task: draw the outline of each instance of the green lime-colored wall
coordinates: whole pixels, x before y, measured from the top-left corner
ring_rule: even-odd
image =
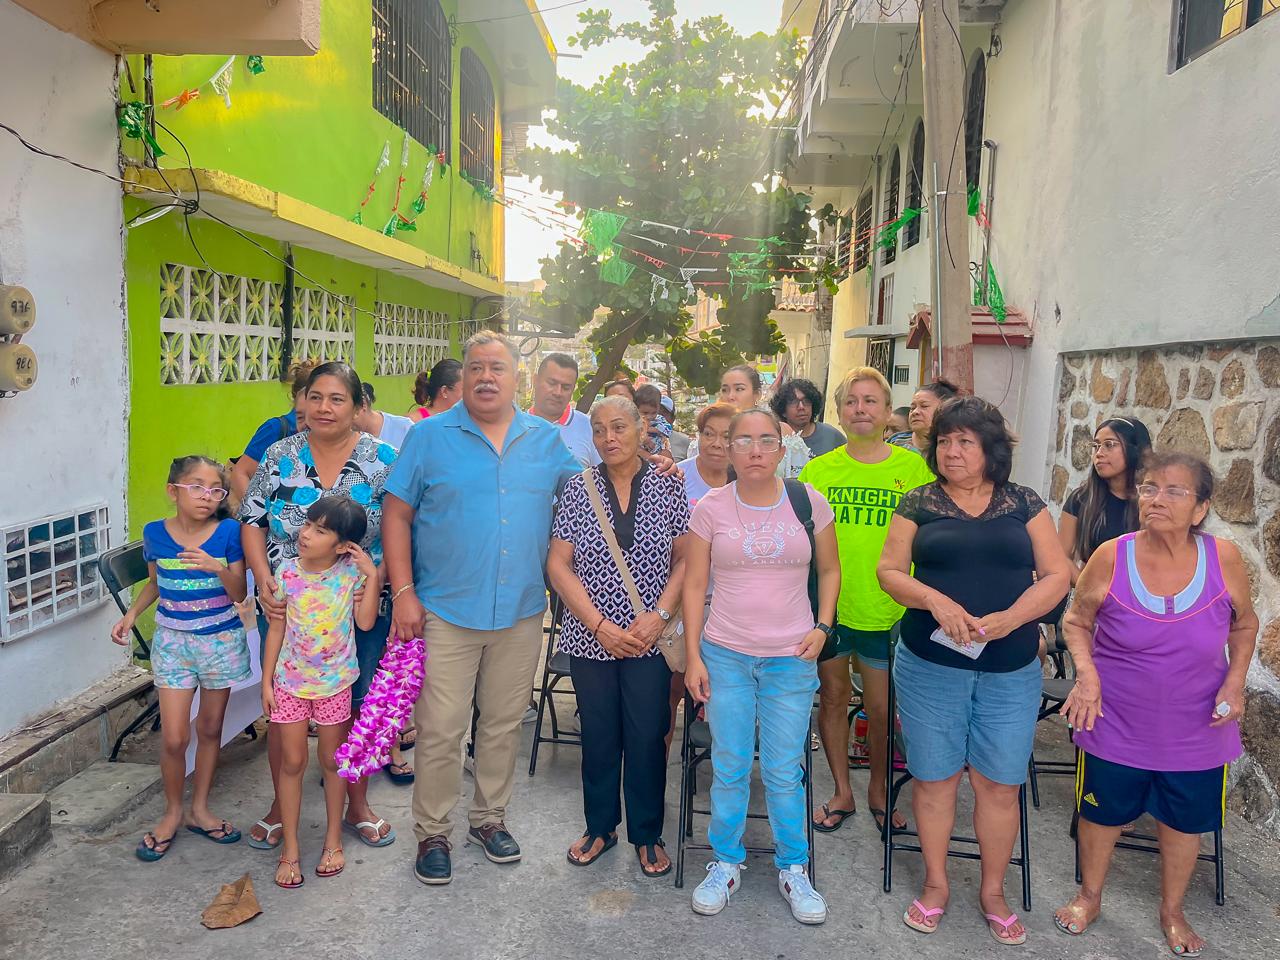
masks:
[[[176,456],[199,453],[224,461],[240,454],[255,429],[268,418],[290,410],[289,387],[276,381],[182,385],[162,385],[160,351],[160,269],[164,262],[203,267],[201,253],[218,272],[283,283],[284,265],[222,225],[193,216],[190,223],[200,253],[191,246],[179,215],[171,214],[128,231],[126,239],[126,281],[130,385],[128,506],[130,537],[140,536],[142,525],[171,511],[164,489],[169,463]],[[319,287],[354,299],[355,367],[377,390],[380,409],[403,414],[412,404],[413,376],[373,377],[374,364],[374,321],[371,314],[378,300],[443,311],[454,321],[468,320],[474,301],[458,294],[433,289],[405,278],[294,246],[297,285]],[[253,238],[276,257],[284,256],[283,244],[262,237]],[[124,203],[126,222],[146,207],[131,198]],[[451,350],[458,355],[460,323],[450,325]]]
[[[153,57],[154,95],[157,121],[176,135],[190,152],[193,167],[224,171],[350,219],[364,199],[384,143],[390,142],[391,165],[376,180],[376,190],[361,218],[370,230],[379,230],[390,220],[400,167],[403,131],[373,108],[371,4],[366,0],[324,0],[321,49],[312,57],[265,57],[263,74],[251,75],[242,56],[232,65],[231,108],[205,83],[227,59],[222,56]],[[452,107],[448,166],[437,172],[416,232],[400,231],[395,237],[466,268],[501,278],[503,274],[503,207],[481,198],[459,174],[459,60],[462,47],[472,47],[485,65],[500,97],[494,60],[474,26],[459,25],[452,53]],[[428,156],[426,145],[410,141],[410,157],[399,210],[412,218],[409,206],[418,193]],[[142,57],[129,57],[130,75],[123,83],[122,99],[143,99]],[[167,155],[159,161],[164,168],[182,167],[187,162],[180,147],[163,129],[156,136]],[[199,88],[200,97],[180,109],[158,106],[188,88]],[[501,130],[495,119],[495,177],[501,190]],[[474,232],[484,261],[480,267],[472,264],[470,234]],[[442,0],[445,17],[458,14],[459,0]],[[139,157],[137,141],[125,141],[127,148]]]

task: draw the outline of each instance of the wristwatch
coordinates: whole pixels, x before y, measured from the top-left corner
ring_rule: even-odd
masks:
[[[815,629],[822,631],[827,638],[830,639],[834,632],[834,628],[831,626],[820,622],[815,624]]]
[[[660,606],[657,606],[656,611],[660,618],[665,622],[669,622],[672,618],[672,614],[668,611]]]

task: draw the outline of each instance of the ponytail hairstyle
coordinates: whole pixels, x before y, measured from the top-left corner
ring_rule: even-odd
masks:
[[[175,458],[171,462],[167,480],[167,484],[179,484],[196,466],[208,466],[218,474],[220,486],[228,490],[228,496],[216,505],[214,516],[219,521],[230,517],[230,486],[228,472],[224,464],[209,457],[201,455],[187,455]]]
[[[458,359],[446,358],[439,361],[428,371],[420,373],[415,384],[414,395],[419,406],[430,406],[443,389],[457,385],[462,378],[463,365]]]
[[[1136,492],[1137,478],[1152,447],[1149,430],[1141,420],[1129,417],[1113,417],[1103,421],[1094,433],[1106,426],[1122,441],[1125,459],[1126,527],[1131,531],[1139,529],[1139,518]],[[1105,507],[1110,490],[1108,482],[1099,476],[1091,464],[1084,488],[1077,524],[1073,553],[1079,562],[1086,563],[1092,553],[1092,546],[1101,538],[1105,521]]]

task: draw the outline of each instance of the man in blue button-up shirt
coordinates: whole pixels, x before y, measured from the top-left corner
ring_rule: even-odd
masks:
[[[512,345],[497,334],[482,331],[466,342],[461,403],[416,425],[409,433],[386,487],[382,532],[386,566],[393,593],[394,629],[398,636],[425,636],[428,653],[425,684],[414,715],[418,736],[413,807],[418,848],[415,872],[424,883],[441,884],[451,881],[450,816],[459,796],[461,776],[460,743],[472,718],[473,700],[480,711],[475,733],[475,785],[467,840],[481,845],[490,861],[506,863],[520,859],[520,848],[503,823],[510,796],[521,725],[538,659],[546,600],[544,576],[555,492],[562,481],[581,469],[554,424],[515,409],[516,359]]]

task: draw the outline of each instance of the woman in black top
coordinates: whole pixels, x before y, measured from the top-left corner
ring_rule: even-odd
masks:
[[[671,720],[668,703],[672,673],[654,643],[677,609],[683,583],[684,553],[689,521],[689,502],[681,475],[662,476],[639,455],[645,425],[635,404],[623,396],[610,396],[596,404],[590,415],[594,442],[603,464],[567,481],[557,506],[547,565],[548,578],[565,605],[560,649],[569,654],[582,734],[581,764],[586,832],[568,850],[569,863],[585,867],[615,845],[622,812],[620,790],[625,793],[628,841],[636,847],[643,874],[652,877],[666,875],[672,867],[662,843],[667,753],[665,740]],[[588,492],[588,482],[594,486],[646,609],[638,618]]]
[[[1114,417],[1103,421],[1096,430],[1092,441],[1093,463],[1087,480],[1069,495],[1063,507],[1059,522],[1059,538],[1071,562],[1072,584],[1092,554],[1101,544],[1138,529],[1138,517],[1135,476],[1152,444],[1147,426],[1135,418]]]
[[[904,914],[904,923],[920,932],[933,933],[949,898],[946,864],[959,780],[967,765],[975,797],[974,825],[982,860],[980,903],[992,936],[1000,943],[1023,943],[1026,933],[1005,901],[1002,883],[1018,830],[1018,789],[1025,779],[1040,697],[1037,619],[1056,605],[1069,587],[1069,567],[1043,503],[1033,490],[1009,482],[1013,440],[998,409],[977,396],[950,400],[933,419],[926,459],[939,480],[906,493],[894,514],[877,572],[881,587],[906,609],[892,671],[910,771],[914,779],[913,804],[926,871],[924,890]]]

